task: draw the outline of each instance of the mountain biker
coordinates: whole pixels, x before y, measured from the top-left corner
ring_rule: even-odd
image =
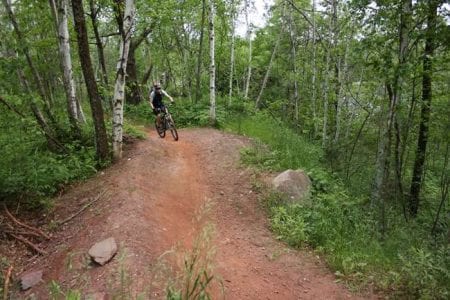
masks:
[[[165,106],[162,100],[164,96],[166,96],[170,99],[171,103],[174,103],[174,99],[165,91],[162,89],[159,83],[155,83],[151,92],[149,98],[150,105],[156,117],[157,126],[160,127],[161,125],[161,114],[164,110]]]

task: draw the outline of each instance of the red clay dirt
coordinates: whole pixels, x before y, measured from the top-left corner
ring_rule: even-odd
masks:
[[[39,257],[28,263],[26,270],[44,270],[43,283],[25,292],[16,292],[14,298],[25,298],[31,295],[36,299],[49,299],[50,282],[54,281],[61,291],[78,290],[84,295],[96,299],[126,299],[135,298],[139,295],[144,299],[165,299],[166,286],[172,282],[175,287],[179,287],[183,259],[186,253],[190,253],[203,228],[213,228],[210,244],[203,240],[204,252],[215,253],[210,262],[205,262],[216,280],[211,286],[212,299],[367,299],[375,296],[353,294],[340,284],[319,258],[310,252],[293,250],[275,239],[269,228],[267,217],[258,201],[259,195],[252,185],[254,178],[252,170],[239,165],[239,149],[252,144],[249,139],[211,129],[180,129],[180,140],[175,143],[169,133],[165,139],[158,138],[154,131],[149,131],[148,139],[137,142],[126,151],[124,159],[86,182],[73,187],[58,199],[54,212],[48,217],[54,220],[62,220],[93,199],[99,198],[92,206],[69,222],[55,229],[52,239],[45,248],[50,254],[45,257]],[[119,246],[119,252],[109,263],[102,267],[92,265],[86,253],[93,244],[108,237],[114,237]]]

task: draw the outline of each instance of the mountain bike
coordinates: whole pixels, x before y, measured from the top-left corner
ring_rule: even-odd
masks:
[[[170,131],[175,141],[178,141],[178,135],[174,120],[167,108],[165,105],[160,113],[160,118],[161,122],[159,127],[156,120],[158,119],[155,119],[155,128],[158,134],[161,138],[164,138],[167,130],[171,130]]]

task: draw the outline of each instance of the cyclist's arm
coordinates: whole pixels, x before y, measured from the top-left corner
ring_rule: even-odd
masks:
[[[161,90],[163,94],[164,95],[168,97],[173,104],[174,100],[165,90]]]
[[[150,94],[149,98],[149,102],[152,109],[153,111],[154,109],[153,101],[154,97],[154,93],[153,90]]]

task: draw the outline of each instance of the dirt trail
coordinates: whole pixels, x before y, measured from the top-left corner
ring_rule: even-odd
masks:
[[[43,269],[45,282],[25,293],[17,295],[20,299],[33,294],[39,299],[47,299],[49,291],[49,281],[57,281],[62,290],[70,288],[81,290],[84,295],[94,295],[99,299],[109,299],[118,295],[128,298],[140,294],[149,299],[164,299],[164,289],[167,284],[167,278],[175,276],[183,253],[192,247],[193,241],[205,224],[212,223],[215,229],[213,244],[216,254],[213,261],[214,275],[221,280],[224,290],[223,295],[215,288],[214,299],[355,299],[362,298],[348,292],[342,285],[335,283],[335,279],[315,255],[288,249],[284,244],[275,240],[268,228],[267,219],[259,205],[257,191],[252,190],[252,172],[239,166],[239,149],[251,143],[247,139],[210,129],[180,130],[180,140],[175,142],[168,136],[162,140],[151,131],[147,140],[135,143],[126,153],[126,157],[119,163],[85,183],[73,188],[62,196],[52,218],[60,220],[76,211],[82,205],[98,195],[102,198],[87,211],[56,231],[53,239],[46,249],[52,254],[48,257],[36,259],[28,265],[27,270]],[[92,266],[85,254],[94,242],[113,236],[119,244],[119,253],[111,262],[103,267]]]

